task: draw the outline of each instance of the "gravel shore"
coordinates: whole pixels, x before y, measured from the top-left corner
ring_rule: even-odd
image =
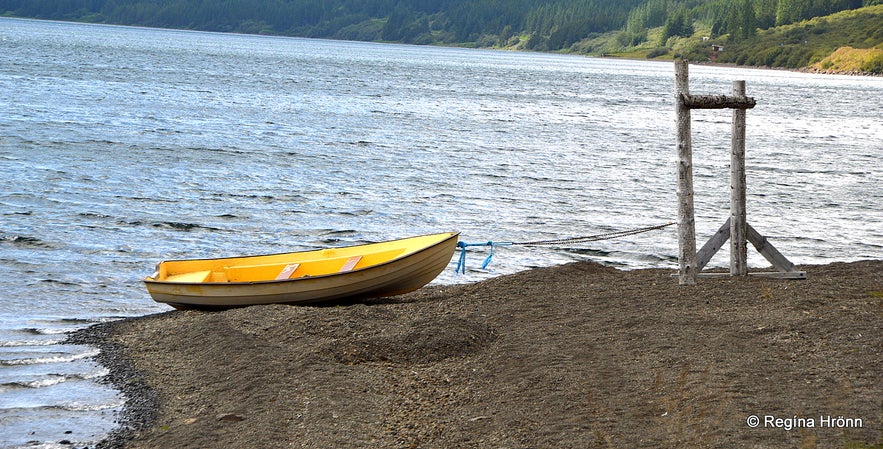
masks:
[[[97,325],[71,336],[72,341],[97,345],[102,351],[98,361],[111,369],[108,379],[128,397],[120,428],[98,446],[106,448],[205,448],[209,447],[400,448],[685,448],[880,447],[883,436],[883,260],[800,267],[809,279],[794,281],[746,278],[701,279],[697,286],[679,286],[669,270],[621,270],[585,262],[523,272],[468,285],[432,286],[400,297],[323,307],[261,306],[217,312],[176,311]]]

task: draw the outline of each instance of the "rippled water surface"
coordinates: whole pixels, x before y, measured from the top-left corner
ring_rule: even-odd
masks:
[[[110,428],[123,399],[94,381],[105,374],[92,360],[95,348],[61,344],[66,332],[102,321],[168,310],[151,301],[139,281],[161,259],[268,253],[383,240],[458,229],[466,242],[539,240],[588,235],[665,223],[676,219],[673,74],[671,63],[604,60],[572,56],[261,37],[0,19],[0,358],[0,446],[96,441]],[[733,80],[744,79],[759,105],[748,113],[747,173],[749,222],[796,264],[883,258],[883,79],[692,66],[692,93],[728,94]],[[626,267],[676,267],[677,241],[673,228],[616,240],[543,248],[499,247],[487,272],[475,270],[485,254],[469,255],[470,272],[458,277],[451,266],[436,282],[467,282],[529,268],[585,259]],[[730,113],[725,111],[693,111],[697,228],[701,245],[728,217]],[[767,264],[750,250],[751,266]],[[725,251],[711,263],[727,264]]]

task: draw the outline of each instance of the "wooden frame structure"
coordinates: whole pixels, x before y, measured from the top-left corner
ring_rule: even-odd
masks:
[[[693,285],[703,268],[726,242],[730,240],[730,276],[760,276],[793,279],[806,279],[805,272],[795,270],[793,264],[786,258],[763,236],[747,223],[746,212],[745,144],[746,112],[757,104],[753,97],[745,97],[745,81],[733,81],[733,96],[712,96],[690,95],[689,90],[688,62],[684,60],[675,60],[675,92],[677,123],[677,150],[678,154],[677,173],[679,263],[679,283],[683,285]],[[731,209],[730,216],[723,225],[700,250],[696,251],[694,206],[693,201],[691,115],[691,109],[733,109],[731,152]],[[769,261],[778,271],[765,273],[748,273],[747,258],[747,242],[751,242],[755,249]],[[705,276],[728,275],[722,274],[701,274]]]

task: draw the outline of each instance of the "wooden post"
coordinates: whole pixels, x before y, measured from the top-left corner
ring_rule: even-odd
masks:
[[[694,206],[693,196],[694,196],[692,173],[691,114],[690,109],[686,103],[689,93],[689,85],[688,64],[687,60],[676,60],[675,65],[676,70],[675,81],[675,96],[677,124],[677,149],[678,153],[677,172],[678,224],[679,259],[679,284],[686,285],[692,285],[696,283],[697,272],[695,263],[696,253]]]
[[[746,119],[746,109],[736,108],[733,112],[732,124],[731,165],[731,214],[729,222],[730,228],[730,275],[747,276],[748,272],[747,257],[747,233],[746,200],[745,147]],[[733,81],[733,97],[738,98],[745,98],[745,80]]]
[[[745,81],[733,81],[733,96],[690,95],[689,89],[688,63],[684,60],[675,60],[675,92],[677,124],[677,149],[678,155],[677,178],[679,263],[679,283],[683,285],[695,284],[699,273],[723,245],[730,239],[730,275],[746,276],[750,275],[792,279],[806,279],[806,272],[796,271],[792,263],[773,247],[771,243],[748,224],[746,216],[745,138],[746,130],[746,110],[755,107],[756,103],[753,98],[745,96]],[[710,240],[697,253],[696,249],[692,170],[691,109],[733,109],[731,157],[731,215]],[[747,241],[751,243],[779,272],[775,273],[748,273],[747,258]],[[703,276],[716,276],[723,273],[702,273]]]

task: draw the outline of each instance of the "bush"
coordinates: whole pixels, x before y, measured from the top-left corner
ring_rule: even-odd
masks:
[[[646,56],[649,59],[655,58],[661,56],[668,54],[670,50],[668,48],[662,47],[657,47],[659,48],[655,48],[649,52]]]
[[[797,48],[793,48],[790,55],[787,60],[782,63],[781,66],[789,68],[798,68],[803,67],[809,65],[809,60],[812,54],[811,50],[804,48],[803,49]]]
[[[879,74],[883,74],[883,53],[879,53],[870,58],[862,62],[860,69],[861,71],[870,73]]]

